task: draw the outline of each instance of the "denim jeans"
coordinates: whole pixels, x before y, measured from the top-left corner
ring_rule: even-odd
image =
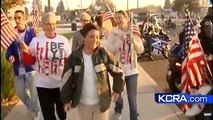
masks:
[[[38,100],[37,92],[36,90],[34,77],[35,73],[35,71],[31,72],[29,72],[25,74],[20,74],[20,75],[15,77],[15,83],[16,93],[19,97],[21,100],[30,111],[34,113],[39,111]],[[27,89],[29,89],[30,95],[27,93]]]
[[[137,120],[138,113],[137,112],[137,90],[138,78],[138,74],[133,74],[135,75],[125,76],[125,79],[127,91],[128,100],[129,104],[130,116],[130,120]],[[122,113],[123,105],[123,98],[121,94],[121,97],[116,101],[115,105],[115,109],[114,109],[116,113]]]

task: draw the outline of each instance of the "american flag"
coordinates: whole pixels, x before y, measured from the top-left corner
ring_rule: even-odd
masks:
[[[186,15],[187,18],[185,22],[184,31],[184,41],[182,47],[181,56],[183,60],[182,65],[182,69],[181,88],[182,93],[186,93],[190,94],[190,91],[192,91],[194,87],[201,87],[205,79],[205,66],[207,66],[207,62],[201,46],[198,37],[197,33],[196,33],[190,18],[189,14]],[[185,105],[184,104],[183,109],[187,110],[190,106],[189,105]]]
[[[133,14],[130,14],[130,25],[131,23],[130,27],[131,31],[134,35],[140,36],[138,37],[142,38],[142,35],[141,35],[139,27],[137,26],[134,20],[134,18]]]
[[[140,32],[140,30],[138,26],[134,24],[131,24],[131,29],[133,30],[133,34],[134,34],[140,37],[141,39],[142,37],[142,36]]]
[[[103,22],[114,17],[112,12],[110,10],[104,13],[103,14]]]
[[[111,29],[112,31],[113,25],[111,19],[114,18],[113,13],[112,14],[111,10],[108,11],[104,13],[103,12],[102,18],[103,16],[102,22],[102,26],[104,29],[103,33],[106,38],[107,39],[108,39]]]
[[[38,28],[39,27],[39,23],[41,15],[41,1],[39,0],[34,0],[33,3],[33,23],[32,23],[34,28]]]
[[[1,10],[1,44],[5,50],[6,49],[10,46],[10,45],[18,36],[18,35],[11,23],[9,21],[2,9]]]

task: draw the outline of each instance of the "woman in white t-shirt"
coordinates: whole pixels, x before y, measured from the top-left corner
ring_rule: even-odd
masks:
[[[114,101],[116,101],[123,90],[124,83],[123,76],[123,72],[119,65],[118,61],[114,58],[115,57],[104,49],[105,48],[100,47],[100,35],[99,30],[96,25],[92,23],[88,23],[82,28],[84,39],[84,44],[71,54],[66,63],[63,74],[62,78],[66,82],[61,90],[61,99],[64,104],[65,111],[68,111],[71,107],[73,108],[77,107],[79,112],[80,120],[110,120],[108,115],[111,102],[112,96],[114,97]],[[113,93],[111,93],[111,87],[108,75],[108,72],[112,77],[113,82],[112,87]]]
[[[57,112],[59,120],[65,120],[66,118],[66,113],[63,108],[63,104],[60,99],[60,88],[62,85],[61,77],[64,66],[65,61],[71,53],[71,47],[67,39],[63,36],[56,33],[56,23],[55,14],[50,12],[43,14],[42,19],[42,25],[44,32],[44,34],[40,35],[39,36],[34,38],[30,44],[29,47],[26,47],[25,44],[22,44],[23,49],[24,53],[23,52],[24,62],[26,64],[34,64],[34,65],[36,72],[35,78],[36,82],[36,86],[40,103],[41,109],[44,119],[45,120],[56,120],[55,112],[55,108],[54,105],[56,105]]]
[[[117,26],[112,30],[108,40],[109,41],[106,46],[105,46],[107,50],[114,54],[115,57],[119,62],[123,71],[124,71],[126,87],[127,89],[127,94],[129,103],[130,115],[130,120],[136,120],[138,119],[137,106],[137,92],[138,74],[138,70],[137,65],[138,67],[137,58],[137,54],[141,54],[143,52],[144,48],[142,44],[142,42],[141,37],[136,34],[132,33],[130,26],[129,15],[124,11],[119,11],[115,12],[115,21]],[[123,100],[121,96],[116,103],[115,108],[115,117],[120,120],[123,107]]]

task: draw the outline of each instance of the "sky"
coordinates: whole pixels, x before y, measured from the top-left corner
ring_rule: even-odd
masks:
[[[165,0],[138,0],[139,2],[139,7],[141,7],[149,5],[161,5],[163,8]],[[70,10],[73,9],[80,9],[80,2],[81,0],[63,0],[65,8],[66,10],[67,6]],[[119,10],[126,10],[127,8],[127,0],[110,0],[116,5],[116,9]],[[92,2],[95,2],[95,0],[82,0],[82,4],[82,8],[86,8],[91,5]],[[137,0],[129,0],[129,9],[133,8],[137,8]],[[52,5],[55,9],[56,8],[58,3],[61,0],[51,0],[51,7]],[[29,3],[25,6],[28,7],[28,8],[30,12],[32,8],[32,4],[33,0],[27,0]],[[44,6],[48,4],[48,0],[42,0],[42,3],[44,9]],[[121,4],[122,3],[124,4]]]

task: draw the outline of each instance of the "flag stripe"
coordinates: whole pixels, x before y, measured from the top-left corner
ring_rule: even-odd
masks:
[[[5,50],[6,49],[10,46],[10,45],[15,39],[15,37],[16,39],[18,35],[12,26],[4,13],[2,9],[1,10],[1,44]]]
[[[110,32],[111,31],[113,27],[112,23],[111,18],[113,18],[113,14],[110,10],[106,12],[101,16],[103,17],[102,24],[103,29],[104,27],[103,35],[104,35],[106,39],[108,39]]]
[[[113,13],[110,11],[108,11],[104,13],[103,16],[103,22],[109,19],[113,18]]]
[[[36,29],[37,28],[39,27],[39,23],[41,15],[41,1],[39,0],[34,0],[33,7],[33,14],[34,12],[33,17],[33,25]]]
[[[197,86],[195,87],[200,87],[202,84],[205,78],[202,62],[205,64],[207,64],[206,60],[205,62],[205,57],[201,47],[199,43],[199,40],[194,28],[191,22],[191,21],[188,11],[186,15],[187,18],[185,22],[184,31],[184,39],[182,47],[181,57],[183,61],[182,64],[182,69],[181,67],[182,73],[181,82],[181,86],[180,88],[183,93],[188,93],[189,95],[192,88],[192,87]],[[183,106],[183,109],[186,110],[190,107],[187,103],[186,105]]]

